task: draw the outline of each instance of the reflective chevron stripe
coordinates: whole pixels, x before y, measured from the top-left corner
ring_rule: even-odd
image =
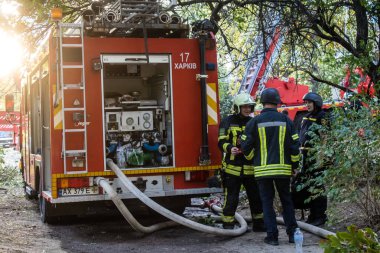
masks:
[[[60,99],[57,107],[55,108],[54,109],[54,128],[55,130],[62,129],[62,117],[63,119],[62,110],[62,100]]]
[[[208,121],[208,125],[216,125],[218,124],[217,105],[217,104],[216,83],[207,83],[207,101]]]

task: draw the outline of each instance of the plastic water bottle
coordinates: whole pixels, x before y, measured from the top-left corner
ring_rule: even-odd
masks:
[[[301,228],[296,228],[294,235],[294,240],[296,249],[296,253],[301,253],[303,252],[302,248],[303,240],[303,234],[300,229]]]

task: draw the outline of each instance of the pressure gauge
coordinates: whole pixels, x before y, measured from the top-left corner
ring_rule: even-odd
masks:
[[[143,123],[143,126],[145,129],[149,129],[151,125],[150,122],[147,121]]]
[[[143,119],[146,121],[150,119],[150,114],[148,113],[144,113],[143,115]]]
[[[134,121],[132,117],[130,117],[126,119],[126,123],[127,125],[131,125],[135,122]]]
[[[125,142],[129,142],[131,139],[131,135],[129,134],[124,134],[123,137],[123,141]]]

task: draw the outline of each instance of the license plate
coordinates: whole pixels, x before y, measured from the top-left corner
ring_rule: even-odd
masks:
[[[88,195],[92,195],[99,194],[99,188],[98,186],[94,186],[92,187],[74,188],[69,188],[59,189],[59,195],[62,196],[69,196]]]

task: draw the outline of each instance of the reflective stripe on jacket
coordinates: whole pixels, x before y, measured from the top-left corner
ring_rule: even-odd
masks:
[[[246,157],[253,157],[254,173],[256,179],[264,178],[283,177],[290,177],[292,173],[292,167],[297,167],[299,160],[299,138],[296,132],[292,121],[284,114],[277,112],[277,109],[273,108],[266,108],[262,110],[261,114],[250,120],[246,127],[244,135],[242,137],[242,149]]]
[[[254,176],[254,171],[252,161],[244,157],[243,153],[235,155],[234,156],[231,152],[232,147],[236,147],[241,148],[241,136],[243,133],[246,125],[251,118],[252,117],[243,117],[238,114],[233,114],[223,119],[219,127],[218,148],[224,153],[223,160],[223,168],[225,172],[236,176],[244,175],[249,176]]]

